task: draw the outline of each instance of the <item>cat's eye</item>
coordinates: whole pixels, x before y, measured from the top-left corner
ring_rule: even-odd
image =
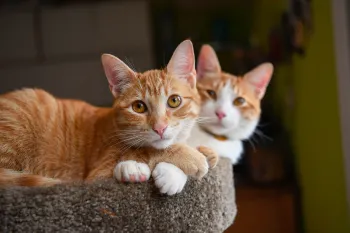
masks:
[[[167,102],[169,107],[174,108],[178,107],[181,103],[182,101],[181,97],[178,95],[173,95],[169,97]]]
[[[207,92],[211,98],[216,99],[216,95],[215,91],[211,90],[207,90]]]
[[[133,101],[132,108],[133,110],[138,113],[143,113],[147,111],[147,107],[145,103],[139,100],[134,102]]]
[[[242,97],[237,97],[233,102],[234,105],[237,106],[241,106],[247,101]]]

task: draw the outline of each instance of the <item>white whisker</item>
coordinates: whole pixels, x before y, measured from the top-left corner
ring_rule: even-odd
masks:
[[[135,140],[133,143],[129,144],[123,149],[122,149],[120,153],[122,154],[126,151],[135,146],[138,144],[139,144],[145,140],[144,138],[140,138],[140,139]]]
[[[247,140],[252,147],[254,152],[256,152],[256,148],[253,142],[249,139]]]
[[[254,133],[262,139],[266,139],[270,141],[272,141],[274,140],[270,137],[266,135],[261,131],[257,129],[256,129]]]

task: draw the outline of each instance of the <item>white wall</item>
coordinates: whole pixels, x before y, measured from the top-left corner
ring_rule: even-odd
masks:
[[[100,59],[101,53],[111,53],[122,59],[128,58],[135,66],[138,71],[154,68],[154,63],[149,12],[147,1],[117,1],[115,2],[103,2],[96,4],[75,5],[57,8],[47,7],[41,8],[41,26],[41,33],[35,35],[35,24],[33,19],[34,9],[7,10],[0,13],[0,93],[27,86],[43,88],[60,97],[76,98],[83,99],[94,104],[103,105],[112,103],[106,79],[103,74]],[[41,47],[45,60],[40,60],[39,53]],[[37,46],[38,38],[43,42]]]

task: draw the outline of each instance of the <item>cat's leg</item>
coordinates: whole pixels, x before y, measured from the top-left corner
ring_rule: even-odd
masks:
[[[148,162],[149,158],[144,149],[135,149],[137,150],[130,149],[126,151],[119,157],[117,161],[117,165],[115,166],[113,174],[116,179],[121,182],[143,182],[148,181],[151,175],[151,170]]]
[[[219,158],[218,154],[215,151],[208,147],[203,146],[199,146],[198,148],[197,146],[198,151],[202,153],[207,159],[209,166],[209,168],[213,168],[217,165]]]
[[[150,176],[150,169],[147,164],[142,162],[138,162],[134,160],[122,160],[118,162],[117,161],[114,156],[105,156],[108,158],[103,159],[101,158],[100,164],[90,171],[84,181],[91,181],[104,178],[110,178],[114,177],[121,182],[143,182],[148,180]]]
[[[115,166],[114,171],[114,176],[118,181],[123,182],[143,182],[147,181],[150,177],[151,172],[149,166],[145,163],[139,162],[132,160],[129,160],[120,162]]]
[[[209,166],[205,156],[197,150],[191,147],[184,144],[175,144],[164,150],[158,151],[154,151],[154,154],[150,157],[149,164],[152,171],[158,163],[164,162],[172,164],[179,168],[187,175],[194,177],[198,179],[202,178],[208,172]]]
[[[191,146],[193,148],[197,148],[205,157],[206,155],[210,168],[211,168],[215,167],[218,161],[218,154],[214,147],[212,146],[212,142],[214,141],[213,137],[202,131],[198,125],[195,125],[192,130],[191,135],[191,136],[187,141],[187,145]],[[205,145],[207,146],[202,146]]]
[[[155,181],[155,185],[159,188],[161,193],[164,193],[169,195],[173,195],[182,191],[187,181],[187,175],[195,176],[193,177],[200,178],[205,175],[208,171],[208,162],[211,169],[216,166],[218,159],[218,155],[209,148],[205,147],[199,147],[198,151],[186,145],[178,144],[172,146],[165,151],[160,157],[154,157],[151,159],[151,163],[158,162],[158,159],[161,159],[159,163],[157,163],[152,173],[152,177],[153,177]]]
[[[143,175],[146,176],[146,181],[150,176],[150,171],[152,171],[152,176],[155,181],[155,185],[159,188],[161,193],[165,193],[169,195],[173,195],[182,191],[187,181],[187,174],[199,179],[203,177],[208,172],[209,166],[206,157],[210,158],[211,167],[215,166],[217,161],[215,159],[216,154],[211,152],[211,150],[204,147],[200,149],[201,152],[184,144],[175,144],[164,150],[147,149],[146,151],[129,151],[120,158],[119,162],[114,171],[114,176],[120,181],[130,181],[130,174],[132,174],[132,180],[136,181],[140,181],[140,179],[136,180],[135,171],[139,177]],[[146,165],[140,168],[139,164]],[[145,171],[142,174],[138,173],[140,171]]]
[[[184,144],[175,144],[165,150],[160,156],[155,156],[151,159],[150,164],[151,169],[156,164],[163,162],[171,163],[179,168],[187,175],[189,175],[199,179],[203,177],[208,171],[209,167],[208,161],[210,160],[210,168],[215,167],[217,163],[218,159],[218,155],[214,151],[209,148],[205,147],[199,147],[198,150]]]

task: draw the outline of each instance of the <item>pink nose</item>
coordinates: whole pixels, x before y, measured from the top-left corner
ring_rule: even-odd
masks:
[[[226,118],[226,114],[225,113],[221,111],[217,111],[216,114],[219,119],[220,120],[222,120],[225,116]]]
[[[153,127],[153,131],[154,131],[161,137],[159,138],[163,138],[163,135],[168,125],[164,124],[155,124]]]

